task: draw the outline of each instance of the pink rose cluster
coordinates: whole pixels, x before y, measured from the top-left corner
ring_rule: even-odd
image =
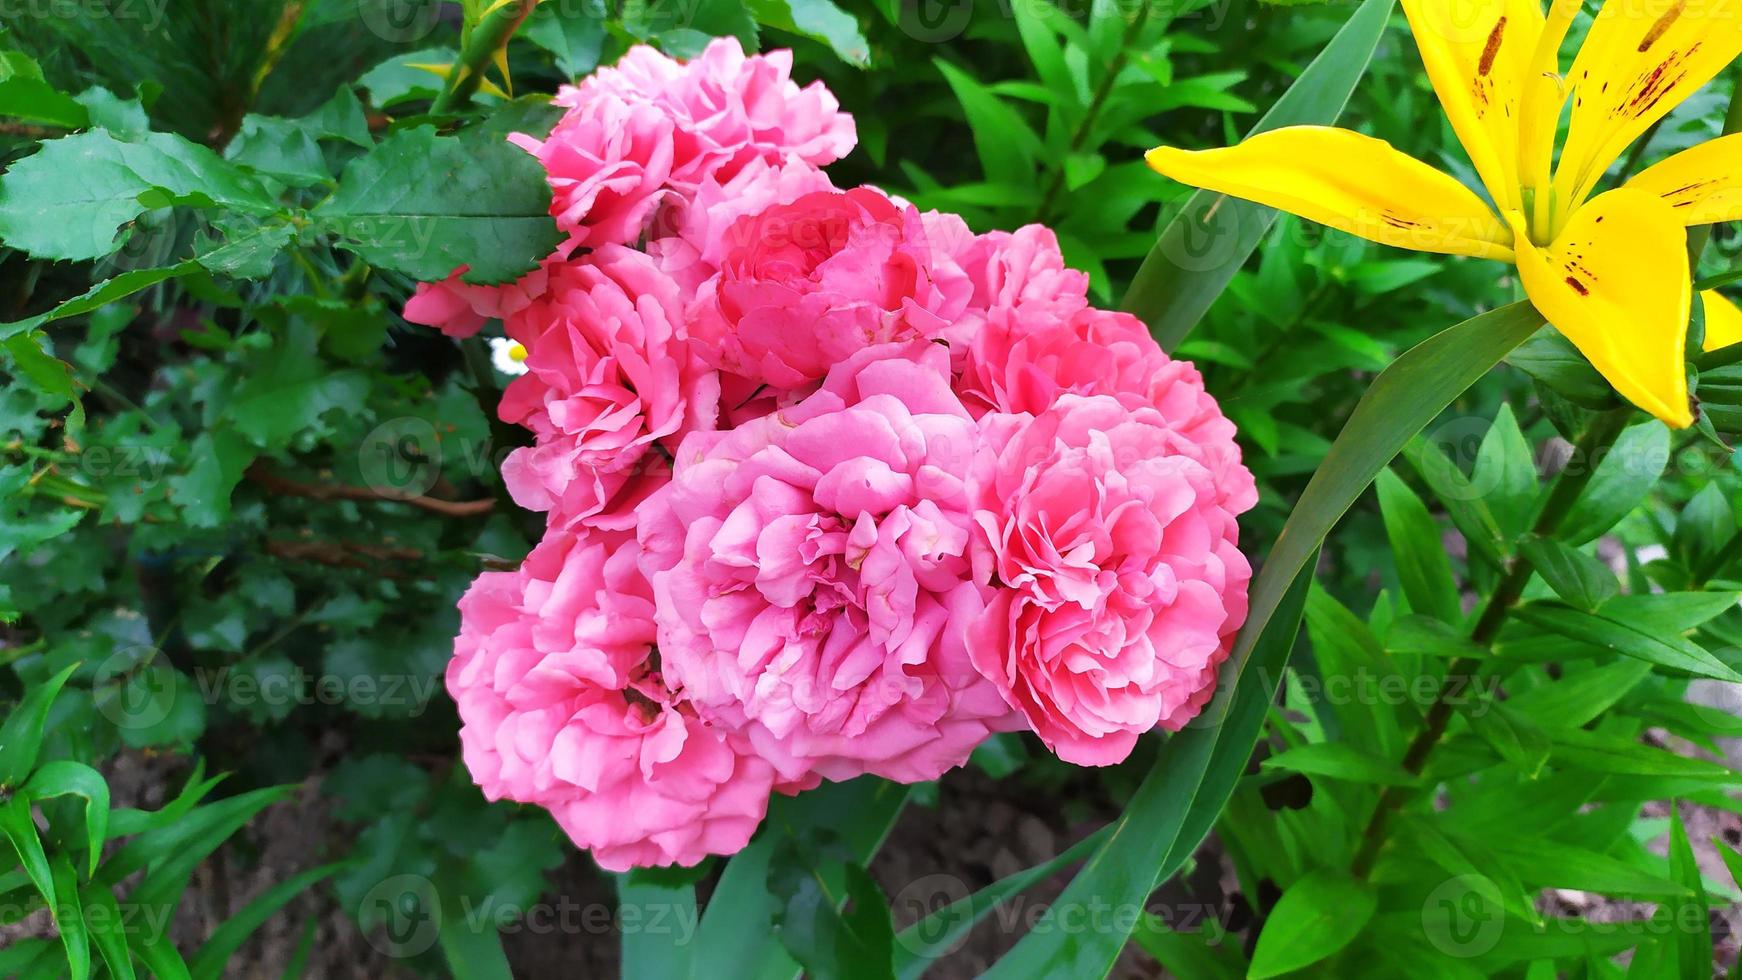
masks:
[[[514,137],[545,166],[565,244],[535,272],[506,287],[425,284],[405,316],[463,337],[493,318],[527,350],[526,373],[508,385],[499,413],[533,434],[502,466],[514,500],[547,516],[547,533],[516,572],[484,572],[467,593],[447,685],[460,710],[465,761],[487,796],[542,805],[607,869],[686,863],[742,849],[763,819],[771,795],[869,774],[907,783],[938,779],[995,732],[1030,730],[1063,759],[1088,766],[1121,762],[1144,731],[1180,728],[1204,706],[1245,612],[1250,568],[1237,547],[1237,519],[1257,498],[1228,422],[1190,364],[1168,358],[1134,317],[1090,307],[1085,276],[1065,266],[1052,232],[1040,226],[974,235],[958,216],[924,211],[871,187],[837,189],[821,169],[854,146],[854,123],[821,84],[796,85],[788,51],[752,56],[723,39],[686,64],[641,47],[556,98],[567,112],[546,138]]]

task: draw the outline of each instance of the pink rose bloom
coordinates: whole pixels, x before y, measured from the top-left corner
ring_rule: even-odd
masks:
[[[462,626],[447,673],[447,688],[459,707],[464,761],[486,796],[546,807],[578,846],[592,850],[600,866],[616,872],[634,866],[693,865],[710,854],[733,854],[746,844],[761,821],[774,783],[773,768],[703,723],[665,687],[650,656],[655,633],[652,595],[637,568],[637,548],[632,537],[552,531],[517,572],[486,572],[461,599]]]
[[[711,176],[724,184],[754,158],[775,164],[794,159],[821,166],[842,158],[857,144],[853,117],[840,111],[835,97],[819,81],[802,88],[791,80],[792,52],[786,49],[747,57],[736,37],[713,39],[699,57],[683,64],[646,45],[631,48],[614,67],[601,68],[577,86],[562,89],[555,100],[560,106],[580,105],[604,92],[630,103],[652,105],[675,124],[670,183],[682,192],[692,192]]]
[[[929,780],[963,762],[982,739],[1017,722],[996,688],[975,671],[964,644],[966,628],[986,601],[970,578],[968,490],[963,480],[977,441],[973,422],[948,387],[948,354],[935,343],[912,342],[863,350],[831,371],[820,389],[798,405],[728,432],[695,432],[679,448],[672,484],[644,504],[639,529],[644,565],[657,597],[660,654],[668,682],[690,699],[700,716],[746,738],[788,780],[812,772],[834,781],[869,773],[907,783]]]
[[[772,206],[788,204],[811,193],[836,190],[824,172],[799,159],[776,165],[758,159],[751,161],[724,183],[711,176],[700,185],[691,201],[673,203],[661,209],[647,250],[658,259],[662,270],[693,291],[719,270],[732,239],[726,231],[741,218],[761,213]]]
[[[1053,231],[1043,225],[1029,224],[1013,232],[993,231],[980,236],[959,255],[959,261],[975,286],[971,305],[982,310],[1009,310],[1038,303],[1066,316],[1087,305],[1088,275],[1066,266]]]
[[[500,285],[478,285],[464,282],[461,278],[469,268],[463,265],[441,282],[419,284],[402,311],[407,322],[436,327],[449,336],[460,339],[472,336],[490,319],[505,319],[522,310],[546,289],[550,259],[541,267],[512,283]]]
[[[553,194],[551,214],[570,239],[558,250],[565,257],[575,249],[634,242],[668,185],[674,149],[674,122],[657,106],[590,91],[565,103],[560,95],[557,102],[571,107],[543,141],[527,134],[511,134],[508,140],[537,157],[544,169]]]
[[[675,448],[687,432],[714,426],[719,394],[719,379],[692,352],[684,334],[682,290],[646,254],[611,244],[593,252],[587,261],[553,264],[547,292],[507,322],[508,333],[527,347],[526,373],[510,384],[498,409],[503,420],[529,427],[537,437],[536,445],[515,450],[503,464],[504,477],[515,500],[529,509],[553,511],[559,524],[575,521],[594,526],[632,528],[635,518],[628,508],[662,483],[667,466],[655,444]]]
[[[701,288],[692,314],[696,341],[705,358],[720,368],[780,388],[795,388],[825,375],[831,367],[867,346],[899,340],[939,337],[965,308],[972,285],[954,263],[930,249],[922,216],[910,205],[899,204],[873,188],[813,193],[738,220],[726,230],[719,275]]]
[[[615,67],[601,68],[577,86],[564,86],[553,101],[568,110],[545,139],[517,133],[509,138],[541,160],[553,192],[552,214],[570,237],[560,254],[608,243],[631,244],[638,240],[661,203],[686,203],[709,179],[726,184],[753,161],[779,165],[793,160],[820,166],[845,156],[856,142],[854,123],[820,82],[801,89],[790,79],[791,51],[746,56],[735,38],[712,41],[702,55],[685,65],[645,45],[630,49]]]
[[[1126,759],[1140,734],[1159,726],[1177,730],[1195,715],[1212,694],[1217,670],[1245,616],[1250,567],[1237,548],[1236,508],[1224,503],[1215,475],[1189,451],[1192,445],[1159,410],[1108,397],[1065,394],[1041,414],[990,414],[981,419],[986,441],[974,476],[976,572],[995,587],[984,612],[969,629],[973,662],[1063,760],[1082,765],[1110,765]]]

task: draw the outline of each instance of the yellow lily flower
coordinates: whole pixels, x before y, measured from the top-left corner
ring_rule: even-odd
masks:
[[[1304,126],[1271,130],[1228,148],[1194,152],[1161,146],[1145,156],[1152,169],[1184,183],[1281,209],[1377,242],[1422,251],[1515,262],[1525,291],[1540,313],[1574,344],[1624,397],[1674,427],[1691,425],[1684,352],[1692,295],[1685,227],[1742,218],[1742,134],[1723,137],[1675,154],[1614,189],[1594,196],[1597,185],[1628,146],[1742,53],[1742,0],[1606,0],[1566,76],[1559,75],[1559,51],[1582,0],[1552,0],[1546,16],[1536,0],[1401,0],[1430,80],[1494,207],[1456,179],[1378,140],[1339,128]],[[1557,163],[1553,144],[1564,112],[1571,120]],[[1719,331],[1736,310],[1720,297]]]

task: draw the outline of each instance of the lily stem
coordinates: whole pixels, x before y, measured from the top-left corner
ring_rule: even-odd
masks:
[[[1560,526],[1588,483],[1602,455],[1607,452],[1624,429],[1633,409],[1629,407],[1608,411],[1593,418],[1554,483],[1530,530],[1533,535],[1550,535]],[[1535,571],[1521,554],[1512,558],[1473,626],[1470,639],[1477,647],[1491,646]],[[1382,788],[1350,869],[1358,879],[1370,873],[1386,838],[1387,826],[1393,813],[1403,805],[1409,795],[1407,787],[1387,786]],[[1413,776],[1419,776],[1449,726],[1455,707],[1447,697],[1452,685],[1441,685],[1440,693],[1425,715],[1423,727],[1407,747],[1401,766]],[[1462,657],[1451,662],[1446,675],[1453,678],[1474,674],[1482,664],[1477,657]]]

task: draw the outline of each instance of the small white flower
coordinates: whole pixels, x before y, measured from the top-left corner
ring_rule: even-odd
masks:
[[[506,375],[515,376],[525,374],[527,370],[524,362],[528,353],[526,348],[516,341],[506,338],[490,338],[493,365],[496,370]]]

